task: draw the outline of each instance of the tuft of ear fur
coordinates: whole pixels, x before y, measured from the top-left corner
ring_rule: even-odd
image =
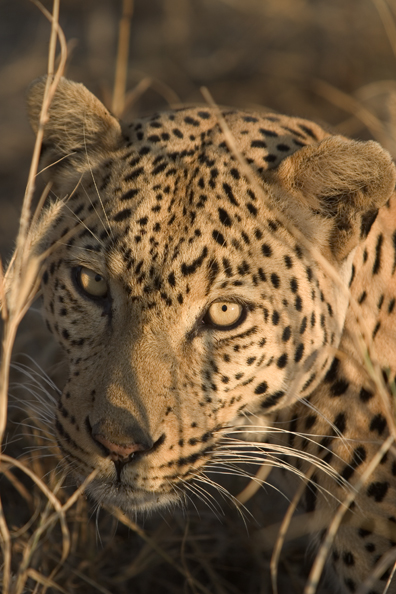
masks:
[[[112,116],[100,101],[81,84],[62,78],[59,83],[49,109],[48,120],[45,125],[43,145],[45,150],[45,160],[50,163],[70,155],[72,166],[82,172],[86,166],[85,152],[94,162],[110,151],[115,150],[122,140],[121,126],[116,118]],[[33,82],[28,90],[27,101],[29,117],[32,128],[37,134],[46,81],[46,76]]]
[[[379,208],[387,202],[395,189],[396,169],[390,154],[374,141],[362,142],[350,140],[340,136],[330,136],[317,144],[306,146],[289,157],[283,160],[275,174],[276,179],[281,189],[294,199],[295,205],[290,208],[300,210],[302,217],[305,210],[314,226],[320,224],[322,229],[327,229],[327,235],[324,239],[330,255],[338,260],[343,260],[358,243],[360,239],[366,237],[376,217]],[[309,208],[301,209],[302,204]],[[322,218],[319,224],[317,217]],[[323,247],[323,237],[320,243]]]

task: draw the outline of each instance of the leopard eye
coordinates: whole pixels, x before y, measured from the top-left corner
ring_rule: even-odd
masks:
[[[88,268],[84,267],[79,267],[76,272],[77,276],[77,281],[81,289],[88,295],[95,298],[102,298],[106,297],[108,290],[108,285],[106,281],[103,276],[96,272]]]
[[[206,321],[220,328],[224,328],[236,325],[240,321],[242,320],[244,310],[241,304],[235,302],[219,301],[212,304],[207,312]]]

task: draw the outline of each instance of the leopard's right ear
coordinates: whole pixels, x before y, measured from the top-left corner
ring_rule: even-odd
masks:
[[[44,167],[61,160],[60,167],[74,170],[81,173],[100,162],[110,152],[117,149],[123,140],[120,123],[109,112],[100,101],[81,84],[61,78],[50,106],[48,114],[48,119],[44,127],[43,150]],[[29,117],[31,125],[36,134],[38,130],[40,115],[46,83],[46,76],[34,81],[28,90],[27,99]],[[51,178],[55,173],[56,166],[52,172],[48,172]]]

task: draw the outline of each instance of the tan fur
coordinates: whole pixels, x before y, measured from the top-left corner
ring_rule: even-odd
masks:
[[[58,196],[74,192],[47,238],[47,244],[58,242],[49,255],[42,285],[47,322],[68,355],[70,374],[56,413],[57,438],[66,463],[81,480],[95,467],[99,474],[89,488],[97,502],[110,502],[128,510],[147,510],[176,501],[186,482],[205,472],[206,465],[218,464],[222,437],[247,420],[270,428],[275,419],[291,431],[285,439],[297,458],[308,454],[331,465],[341,478],[318,470],[306,504],[329,522],[339,501],[358,480],[386,436],[388,398],[384,401],[366,371],[357,338],[364,319],[364,333],[374,363],[395,370],[395,203],[393,194],[396,172],[389,154],[375,142],[355,142],[326,132],[310,121],[282,116],[226,111],[222,115],[260,186],[259,190],[238,168],[237,158],[230,153],[214,109],[194,108],[160,114],[122,127],[82,85],[62,80],[45,129],[44,161],[61,160],[48,170]],[[374,534],[375,556],[362,527],[396,517],[396,466],[391,455],[374,472],[352,511],[355,524],[340,529],[333,546],[335,568],[345,592],[355,592],[380,557],[390,549],[389,539]],[[241,304],[242,316],[229,328],[217,327],[209,317],[214,302]],[[78,278],[82,267],[87,267],[107,283],[108,292],[100,300],[84,291]],[[35,130],[44,86],[42,80],[30,89],[29,108]],[[321,486],[334,495],[334,500],[321,496]]]

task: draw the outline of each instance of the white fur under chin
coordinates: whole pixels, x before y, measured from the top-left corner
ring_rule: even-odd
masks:
[[[106,483],[94,479],[86,488],[86,494],[95,501],[101,504],[116,506],[126,513],[130,513],[154,511],[178,503],[180,498],[176,495],[171,493],[158,493],[145,491],[140,489],[136,489],[124,484],[118,484],[118,485]]]

